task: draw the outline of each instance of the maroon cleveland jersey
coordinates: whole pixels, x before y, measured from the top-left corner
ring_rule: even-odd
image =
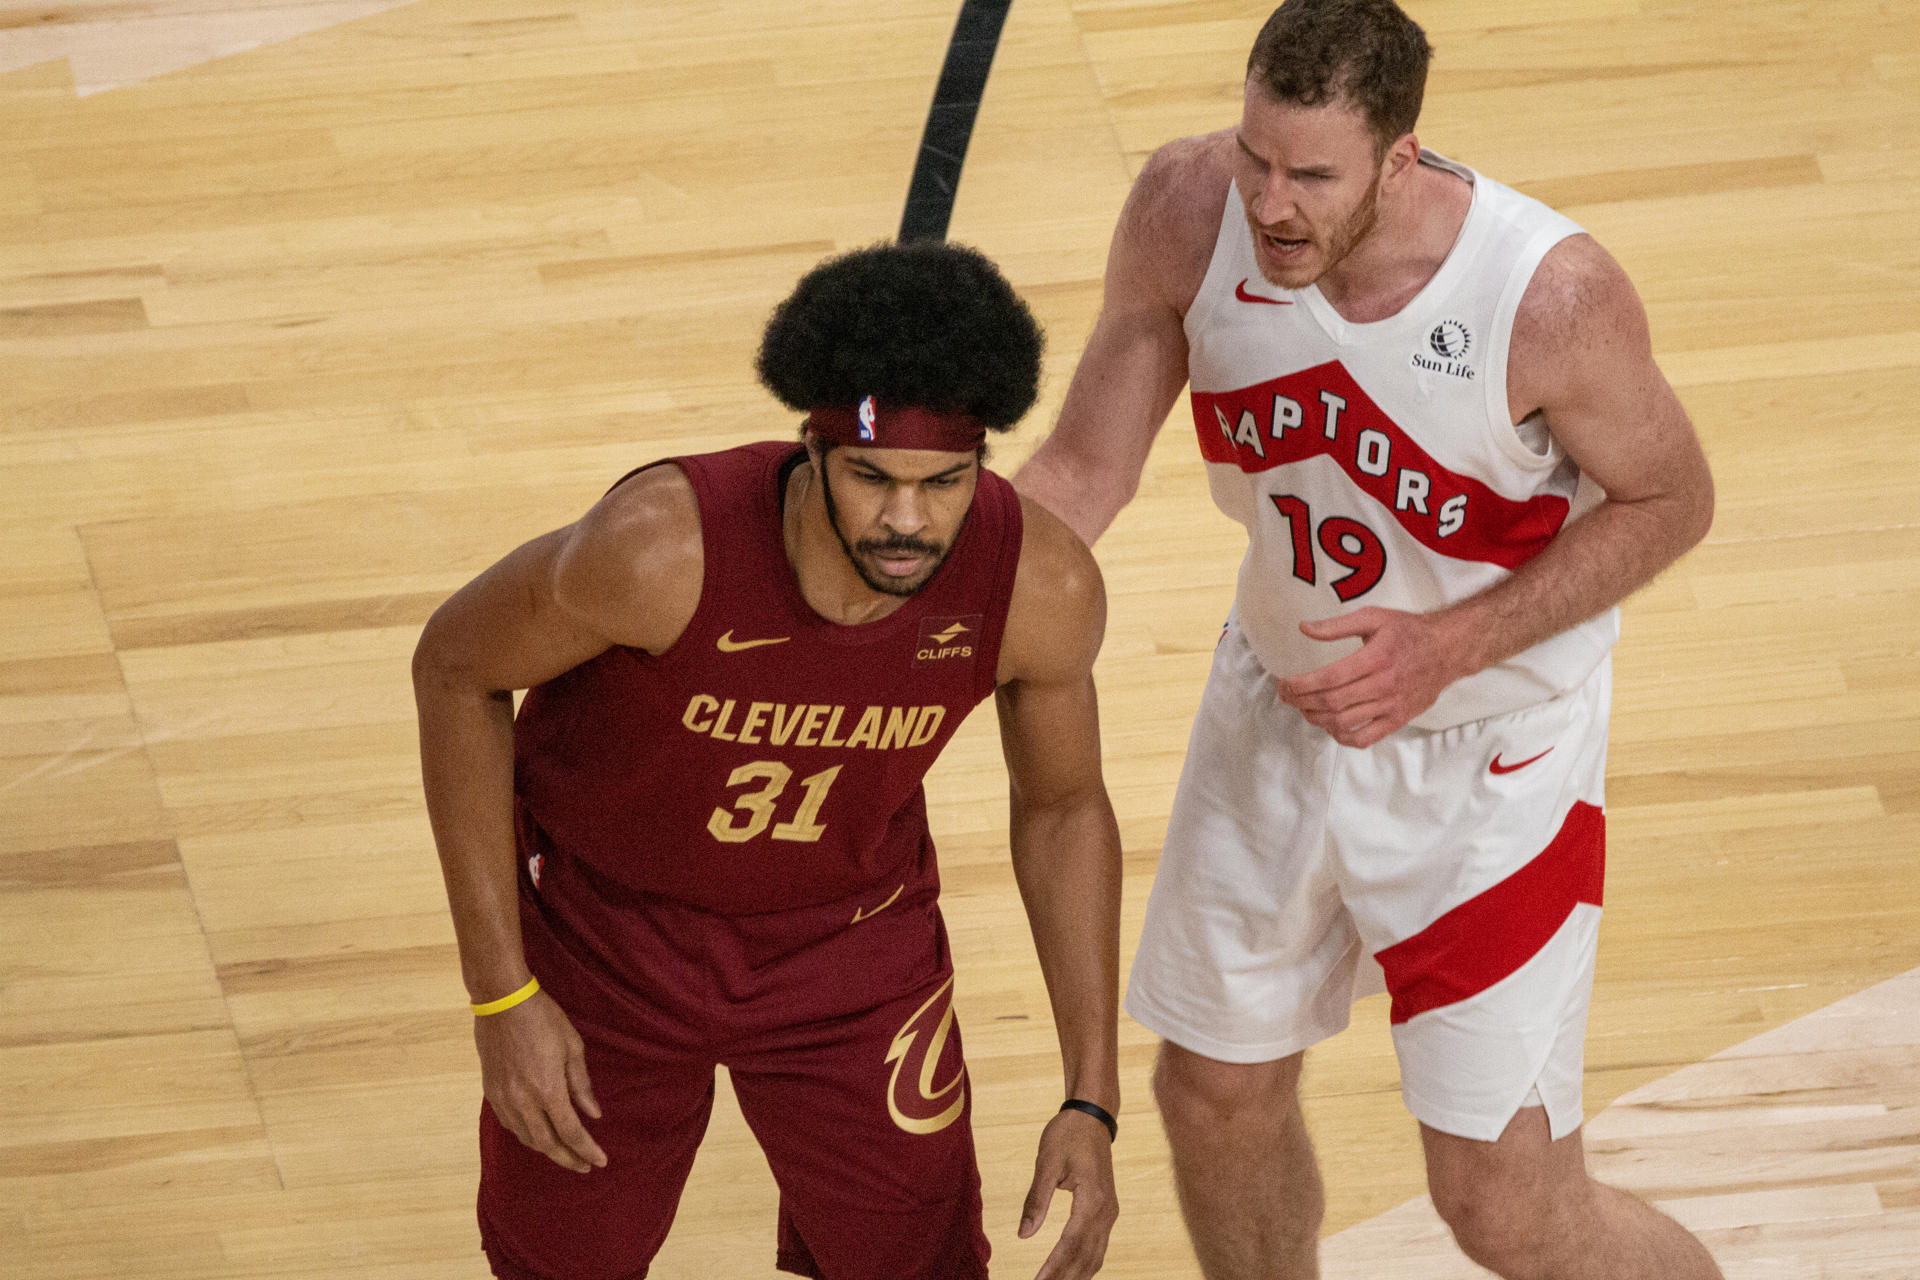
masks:
[[[892,886],[930,887],[937,881],[921,780],[966,714],[991,692],[1023,534],[1019,499],[1009,482],[983,469],[972,505],[946,559],[923,589],[882,620],[856,625],[830,623],[805,602],[782,540],[782,503],[786,477],[804,452],[793,443],[770,442],[675,460],[697,496],[704,548],[704,580],[697,610],[675,645],[658,655],[618,646],[527,693],[515,725],[515,788],[522,824],[618,886],[732,916],[810,906]]]

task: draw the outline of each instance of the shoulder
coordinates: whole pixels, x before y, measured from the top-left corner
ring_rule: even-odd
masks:
[[[1231,129],[1209,134],[1172,140],[1153,151],[1135,179],[1115,236],[1116,250],[1131,249],[1160,295],[1184,314],[1205,277],[1231,190],[1234,141]]]
[[[1581,233],[1564,238],[1545,254],[1528,285],[1514,318],[1513,340],[1515,351],[1554,359],[1591,347],[1596,340],[1608,342],[1627,334],[1646,333],[1645,310],[1627,274],[1610,253],[1588,234]]]
[[[1090,673],[1104,634],[1106,600],[1103,578],[1090,550],[1064,523],[1036,501],[1022,497],[1022,544],[1001,647],[998,681],[1066,682]]]
[[[1610,376],[1622,367],[1651,360],[1651,340],[1644,307],[1625,270],[1592,236],[1582,233],[1566,237],[1546,253],[1528,284],[1514,318],[1510,347],[1510,380],[1525,391],[1524,409],[1544,407],[1593,378]]]
[[[1233,131],[1223,131],[1168,141],[1150,154],[1133,184],[1123,216],[1124,225],[1139,232],[1175,237],[1183,242],[1203,240],[1211,247],[1228,197],[1232,177]]]
[[[704,554],[698,505],[691,482],[678,466],[668,464],[649,468],[617,485],[573,526],[555,564],[554,595],[561,608],[593,624],[620,643],[657,652],[669,647],[693,616],[699,600],[704,572]]]

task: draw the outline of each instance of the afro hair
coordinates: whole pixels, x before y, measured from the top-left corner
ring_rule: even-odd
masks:
[[[854,405],[870,394],[885,403],[968,415],[993,431],[1010,429],[1037,399],[1043,336],[1030,311],[991,261],[972,248],[933,241],[868,246],[825,261],[808,272],[768,321],[756,362],[758,377],[777,399],[795,411]]]

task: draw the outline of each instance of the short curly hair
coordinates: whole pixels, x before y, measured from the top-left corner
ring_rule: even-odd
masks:
[[[967,415],[993,431],[1007,431],[1034,405],[1038,391],[1044,335],[1028,308],[990,259],[972,248],[936,241],[874,244],[827,260],[810,270],[774,312],[766,328],[755,364],[759,379],[780,402],[799,412],[828,407],[851,408],[869,394],[884,403]]]
[[[1272,99],[1309,108],[1343,100],[1362,111],[1381,156],[1394,140],[1414,130],[1420,112],[1432,49],[1422,29],[1392,0],[1286,0],[1268,17],[1249,54],[1247,73]]]

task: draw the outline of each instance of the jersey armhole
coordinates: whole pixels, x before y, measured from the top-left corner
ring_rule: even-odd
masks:
[[[1493,319],[1485,386],[1487,419],[1490,437],[1499,453],[1530,471],[1547,471],[1559,465],[1564,453],[1548,434],[1546,452],[1538,452],[1528,447],[1518,432],[1508,395],[1508,379],[1513,325],[1522,299],[1546,254],[1561,241],[1582,231],[1578,225],[1556,215],[1556,222],[1535,232],[1517,256],[1495,308]]]
[[[983,640],[982,651],[976,658],[973,697],[976,705],[993,694],[998,687],[998,663],[1010,614],[1014,587],[1023,553],[1025,529],[1024,515],[1018,494],[1007,481],[995,474],[982,472],[998,481],[996,503],[1002,510],[1003,529],[991,581],[987,616],[998,620]]]
[[[702,570],[700,590],[695,609],[671,644],[656,653],[641,647],[621,645],[615,647],[627,650],[643,661],[664,660],[678,651],[688,636],[702,620],[709,607],[708,573],[715,560],[715,550],[702,509],[700,486],[693,466],[688,465],[693,459],[678,457],[667,457],[644,464],[631,470],[610,485],[605,493],[609,494],[640,474],[666,466],[677,467],[686,479],[695,505],[695,514],[701,530]]]
[[[1203,329],[1217,308],[1221,298],[1232,286],[1222,278],[1232,273],[1231,254],[1223,254],[1220,248],[1236,225],[1250,239],[1250,232],[1245,231],[1244,205],[1233,180],[1229,179],[1227,196],[1206,271],[1191,305],[1182,319],[1182,327],[1191,350],[1195,333]]]

